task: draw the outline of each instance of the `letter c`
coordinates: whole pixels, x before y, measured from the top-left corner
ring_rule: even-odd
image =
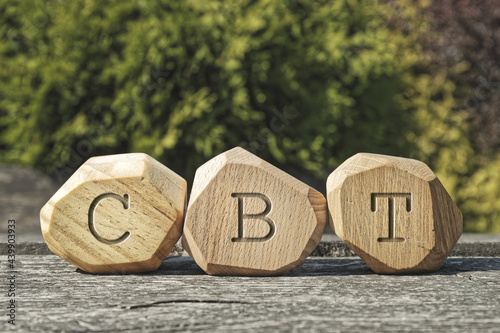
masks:
[[[113,193],[106,193],[100,195],[94,199],[90,206],[88,214],[88,222],[89,228],[93,236],[100,242],[109,245],[118,244],[126,240],[130,236],[130,232],[126,231],[123,235],[118,238],[110,240],[100,236],[95,227],[94,217],[96,208],[101,201],[107,198],[111,198],[120,201],[123,205],[124,209],[128,209],[130,204],[130,199],[128,194],[125,194],[122,198],[120,195]]]

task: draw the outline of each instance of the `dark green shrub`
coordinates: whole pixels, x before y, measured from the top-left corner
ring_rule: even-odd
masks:
[[[444,69],[455,86],[453,94],[456,101],[453,108],[466,115],[460,128],[469,128],[467,138],[470,143],[470,149],[462,154],[466,161],[459,163],[454,159],[443,159],[444,164],[461,166],[459,170],[447,172],[456,178],[455,198],[466,219],[466,231],[483,231],[500,232],[500,77],[500,34],[498,34],[498,23],[500,19],[500,11],[491,9],[497,7],[497,2],[493,0],[481,1],[477,0],[467,1],[432,1],[424,12],[430,24],[431,29],[423,34],[423,45],[425,52],[431,55],[429,67]]]

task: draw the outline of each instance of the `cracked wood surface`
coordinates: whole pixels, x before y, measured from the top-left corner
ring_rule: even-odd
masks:
[[[18,311],[16,318],[16,331],[42,331],[49,330],[82,332],[87,331],[113,332],[120,331],[196,331],[231,330],[287,331],[291,330],[357,332],[389,331],[497,332],[500,325],[500,258],[448,258],[439,272],[423,275],[376,275],[359,258],[310,258],[287,275],[275,277],[222,277],[205,275],[189,256],[168,257],[157,271],[145,274],[103,276],[84,273],[54,255],[18,255],[16,259],[18,271],[16,282]],[[7,331],[9,327],[4,317],[0,324],[0,331]],[[2,280],[10,272],[6,269],[2,269]],[[2,309],[7,300],[2,292]],[[0,256],[5,268],[6,256]]]

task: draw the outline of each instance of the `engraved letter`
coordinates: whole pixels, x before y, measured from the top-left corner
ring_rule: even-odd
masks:
[[[232,239],[233,242],[264,242],[270,239],[274,236],[275,232],[275,225],[274,221],[270,219],[267,215],[271,210],[272,204],[269,198],[263,194],[257,193],[234,193],[230,196],[238,198],[238,237]],[[244,225],[243,220],[251,218],[256,219],[260,219],[268,224],[270,229],[267,235],[263,237],[244,237]],[[256,214],[244,214],[244,197],[251,198],[249,197],[259,198],[266,203],[266,207],[263,212]]]
[[[388,211],[389,215],[388,220],[389,227],[388,238],[380,237],[376,240],[379,242],[405,242],[407,239],[400,237],[395,237],[395,231],[396,219],[394,199],[397,198],[405,198],[406,204],[406,211],[409,212],[411,211],[411,193],[371,193],[371,209],[374,213],[377,209],[377,198],[379,197],[388,198]]]
[[[107,198],[111,198],[120,201],[123,205],[124,209],[129,209],[129,197],[126,193],[122,198],[120,195],[112,193],[106,193],[98,196],[94,200],[90,206],[88,214],[88,220],[89,228],[94,237],[99,241],[105,244],[111,245],[120,243],[126,240],[130,236],[130,232],[126,231],[123,235],[116,239],[111,240],[104,238],[100,236],[95,227],[94,217],[96,208],[101,201]]]

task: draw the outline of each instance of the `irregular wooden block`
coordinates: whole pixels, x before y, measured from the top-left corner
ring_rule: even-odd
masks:
[[[421,162],[415,160],[374,154],[360,153],[348,159],[327,178],[327,194],[331,227],[336,233],[374,272],[381,273],[394,274],[427,272],[438,270],[461,235],[463,224],[462,215],[438,179],[428,166]]]
[[[209,274],[224,275],[276,275],[290,270],[303,261],[314,249],[320,241],[326,220],[326,201],[322,194],[263,160],[238,147],[219,155],[206,163],[197,170],[187,210],[182,243],[184,247],[202,269]]]
[[[83,270],[92,273],[116,273],[146,272],[157,269],[181,236],[186,194],[186,181],[175,173],[146,154],[135,153],[117,155],[94,157],[81,166],[57,192],[41,210],[41,227],[44,238],[52,252]]]

